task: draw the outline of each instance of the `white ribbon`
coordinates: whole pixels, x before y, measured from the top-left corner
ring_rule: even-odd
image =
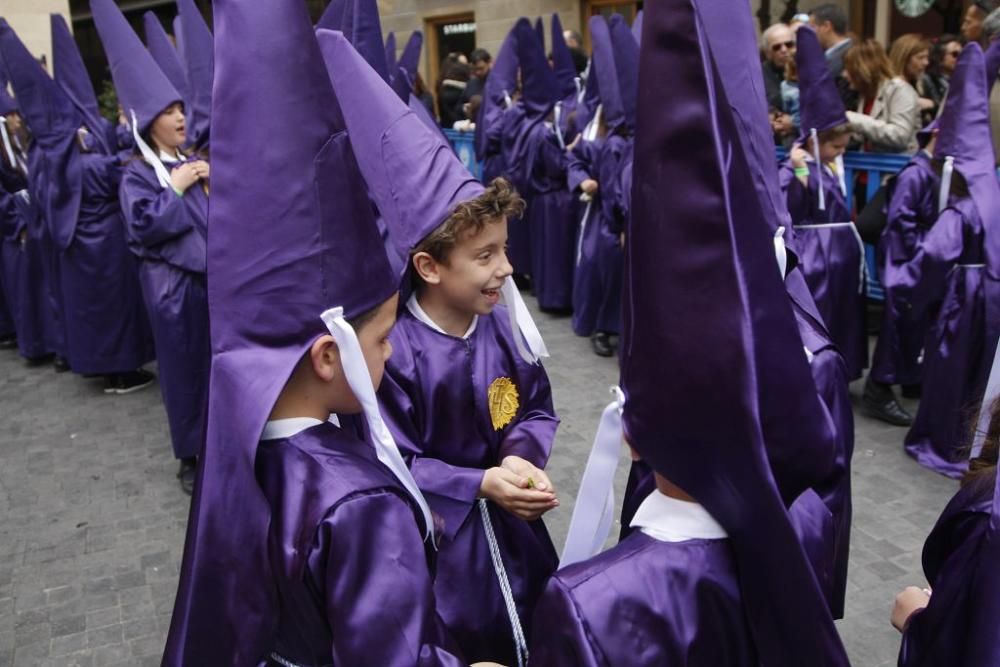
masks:
[[[160,186],[165,189],[172,188],[171,180],[169,173],[162,162],[146,142],[142,138],[137,128],[138,127],[136,115],[134,110],[130,110],[131,117],[132,121],[131,126],[133,137],[145,161],[153,168]]]
[[[787,265],[787,252],[786,245],[783,238],[785,231],[784,226],[779,226],[775,232],[773,240],[774,244],[776,258],[779,268],[781,279],[784,281],[786,275]]]
[[[617,469],[620,449],[623,441],[622,414],[625,399],[620,387],[611,387],[616,399],[607,405],[602,414],[592,447],[582,478],[559,566],[561,568],[590,558],[600,552],[611,531],[614,507],[614,477]]]
[[[0,138],[2,138],[4,149],[7,155],[12,168],[16,169],[18,165],[17,161],[7,128],[7,120],[5,116],[0,116]]]
[[[990,424],[992,404],[1000,393],[1000,355],[995,354],[979,414],[969,459],[977,458],[981,453]],[[1000,345],[998,345],[996,352],[1000,352]]]
[[[584,90],[583,82],[580,76],[576,76],[578,77],[574,77],[574,81],[576,92],[576,96],[577,102],[581,101],[583,96]]]
[[[513,105],[513,101],[508,91],[503,89],[503,94],[505,109],[509,109]]]
[[[508,276],[501,286],[501,295],[504,302],[507,306],[513,337],[518,351],[523,359],[530,364],[537,364],[540,358],[550,356],[539,331],[531,315],[512,278]]]
[[[489,514],[487,500],[481,497],[478,503],[491,558],[511,625],[518,667],[526,667],[528,660],[528,651],[527,644],[509,581]]]
[[[939,191],[937,212],[939,213],[946,208],[948,203],[951,187],[952,178],[954,169],[954,156],[947,156],[944,162],[940,187]]]
[[[834,228],[849,227],[858,245],[860,253],[859,276],[859,286],[858,290],[859,294],[864,293],[866,284],[865,278],[867,272],[865,248],[864,243],[856,226],[853,222],[836,222],[834,223],[826,223],[795,225],[793,229],[811,229]]]
[[[560,126],[560,121],[562,102],[555,102],[553,113],[554,115],[554,127],[556,138],[561,150],[565,150],[566,147]]]
[[[598,104],[594,115],[585,128],[583,134],[583,140],[588,141],[593,141],[597,138],[598,128],[603,111],[603,104]]]
[[[434,538],[434,524],[430,509],[400,453],[391,433],[382,418],[369,372],[356,333],[343,316],[343,307],[335,307],[322,313],[321,318],[336,342],[339,350],[341,363],[349,386],[361,404],[373,441],[378,459],[389,468],[396,478],[410,494],[420,509],[425,523],[426,537]]]
[[[581,261],[584,238],[593,202],[592,198],[588,197],[584,199],[585,194],[580,197],[580,201],[586,201],[586,206],[580,225],[580,231],[577,245],[576,266],[578,267]]]
[[[812,144],[813,156],[817,166],[818,172],[818,198],[819,196],[818,206],[819,210],[826,211],[825,196],[822,171],[823,167],[820,157],[820,153],[818,135],[816,128],[810,128],[810,136]]]

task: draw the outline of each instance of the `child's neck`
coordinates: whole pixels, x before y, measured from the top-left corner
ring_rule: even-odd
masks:
[[[417,293],[417,303],[427,316],[444,331],[448,334],[460,338],[465,336],[471,326],[476,314],[456,308],[449,304],[440,291],[430,286],[426,286]]]

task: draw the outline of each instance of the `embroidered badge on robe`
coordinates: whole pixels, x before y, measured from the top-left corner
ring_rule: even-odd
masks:
[[[492,424],[495,430],[499,430],[510,423],[515,416],[519,407],[519,396],[516,387],[508,377],[497,377],[490,385],[488,389],[488,401]]]

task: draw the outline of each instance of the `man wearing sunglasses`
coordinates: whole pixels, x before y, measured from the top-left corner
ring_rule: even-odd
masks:
[[[761,45],[763,58],[762,67],[766,94],[773,129],[776,139],[780,142],[781,138],[791,133],[794,128],[791,116],[784,112],[782,102],[781,85],[785,78],[786,66],[794,57],[795,47],[794,34],[786,23],[776,23],[767,28],[761,36]]]

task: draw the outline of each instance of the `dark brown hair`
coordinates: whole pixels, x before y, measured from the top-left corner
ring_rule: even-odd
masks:
[[[422,240],[420,244],[412,251],[411,256],[421,252],[426,253],[438,262],[446,262],[450,251],[467,236],[478,234],[486,225],[522,215],[524,203],[510,182],[500,176],[492,181],[478,197],[458,204],[442,224]]]
[[[831,141],[851,133],[851,126],[847,123],[843,123],[836,126],[817,132],[818,139],[821,144],[827,142]]]
[[[869,38],[852,45],[846,52],[844,56],[844,68],[849,74],[853,87],[866,99],[872,99],[877,95],[879,87],[885,81],[894,77],[894,69],[881,44],[873,39]]]
[[[996,399],[987,409],[990,411],[990,418],[982,449],[978,457],[970,459],[968,471],[964,475],[961,481],[963,487],[971,483],[983,481],[991,478],[995,473],[998,460],[998,451],[1000,451],[1000,399]]]

